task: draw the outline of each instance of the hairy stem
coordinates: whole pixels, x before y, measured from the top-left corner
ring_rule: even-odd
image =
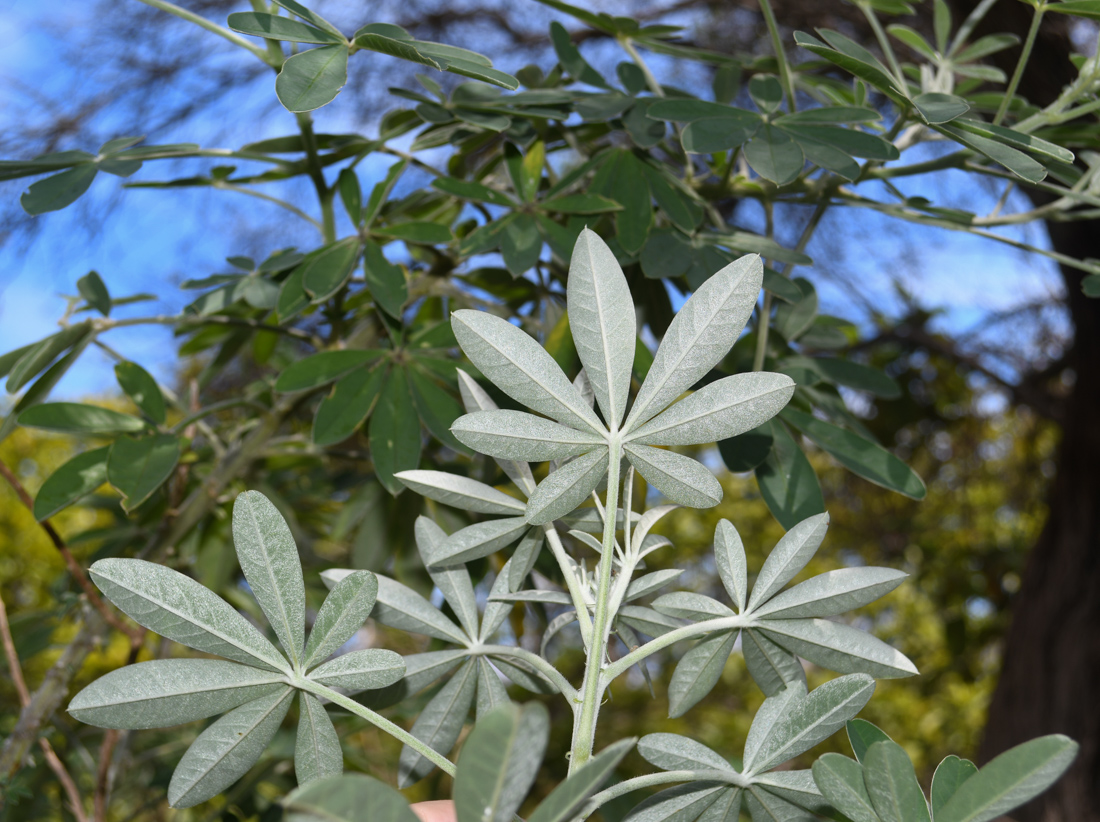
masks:
[[[538,671],[552,681],[566,699],[572,702],[578,697],[578,692],[552,664],[542,657],[525,649],[514,646],[496,645],[483,645],[470,648],[470,654],[476,656],[501,656],[510,657],[525,663]]]
[[[725,631],[751,626],[756,623],[750,616],[734,615],[699,622],[675,629],[652,640],[609,664],[603,671],[603,684],[607,685],[631,667],[659,651],[677,642],[717,631]]]
[[[591,647],[593,626],[587,603],[584,598],[580,582],[566,553],[558,533],[553,524],[549,523],[543,526],[546,540],[563,574],[564,579],[578,617],[578,623],[582,637],[582,641],[586,649]]]
[[[287,681],[291,684],[315,695],[323,697],[365,720],[376,727],[388,733],[426,758],[450,776],[455,776],[455,767],[452,762],[399,726],[368,708],[330,688],[303,677]]]
[[[1000,125],[1007,113],[1020,82],[1038,33],[1045,9],[1044,5],[1040,5],[1036,8],[1030,27],[1014,72],[993,122],[996,125]]]
[[[589,816],[604,804],[613,799],[643,788],[668,784],[699,781],[722,782],[746,788],[748,781],[740,778],[740,774],[730,771],[702,770],[675,770],[643,775],[622,781],[593,795],[575,819],[582,819]]]
[[[582,691],[582,703],[576,716],[570,757],[569,772],[573,773],[591,759],[598,714],[603,693],[602,669],[613,615],[609,613],[612,567],[615,554],[616,517],[620,484],[621,441],[616,433],[610,441],[602,552],[598,568],[599,572],[592,640],[588,653]]]

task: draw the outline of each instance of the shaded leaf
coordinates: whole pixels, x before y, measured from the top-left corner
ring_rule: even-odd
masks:
[[[341,44],[314,48],[289,57],[284,61],[276,80],[276,93],[280,101],[287,110],[293,112],[307,112],[321,107],[334,100],[347,81],[348,48]]]
[[[789,528],[808,517],[824,511],[824,503],[819,483],[811,465],[805,455],[783,425],[774,419],[768,425],[773,439],[771,451],[765,461],[754,470],[761,494],[776,520],[785,528]]]
[[[35,405],[20,414],[18,418],[20,425],[65,433],[110,434],[141,431],[145,428],[145,423],[136,417],[96,406],[75,403],[60,402]]]
[[[385,367],[377,367],[371,370],[358,369],[339,380],[328,395],[323,398],[315,415],[312,428],[312,440],[316,445],[323,446],[335,444],[343,441],[356,432],[370,413],[381,391],[388,372]]]
[[[682,656],[675,669],[669,684],[669,718],[681,716],[708,694],[717,683],[734,646],[738,634],[737,630],[710,636],[695,645]]]
[[[77,455],[58,468],[43,484],[36,495],[33,512],[36,520],[40,522],[53,516],[97,489],[107,481],[107,458],[111,447],[107,446],[82,453]]]
[[[343,755],[340,741],[332,721],[321,702],[311,694],[299,692],[299,721],[297,729],[294,757],[295,774],[300,786],[321,778],[340,774],[343,770]]]
[[[370,449],[375,473],[382,485],[394,496],[405,488],[395,477],[396,473],[417,468],[419,461],[422,444],[419,421],[409,388],[405,369],[395,368],[390,373],[381,391],[370,421],[369,432]]]
[[[110,448],[107,464],[107,481],[124,496],[122,507],[127,512],[132,511],[147,499],[171,477],[180,457],[180,440],[172,434],[160,434],[143,438],[119,437]]]
[[[625,455],[646,481],[657,489],[668,499],[679,504],[695,508],[709,508],[721,502],[723,492],[720,483],[702,463],[674,452],[633,443],[624,447]]]
[[[424,706],[411,730],[412,735],[433,749],[443,754],[447,754],[456,742],[475,699],[477,679],[477,664],[472,660],[467,662],[435,696]],[[399,761],[398,782],[400,787],[405,787],[428,775],[436,766],[411,748],[404,746]]]

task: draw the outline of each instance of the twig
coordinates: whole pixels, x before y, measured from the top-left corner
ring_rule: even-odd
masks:
[[[140,644],[144,637],[145,631],[141,628],[133,628],[127,625],[106,605],[80,565],[70,551],[64,541],[48,519],[38,522],[63,558],[70,573],[77,581],[89,601],[100,613],[109,625],[128,636],[133,644]],[[16,493],[27,509],[33,513],[34,502],[19,479],[4,462],[0,461],[0,473]]]
[[[93,807],[94,807],[94,822],[106,822],[108,804],[110,767],[115,747],[119,737],[119,732],[114,729],[108,729],[105,733],[100,748]]]
[[[36,740],[43,751],[46,762],[57,778],[70,803],[70,809],[78,822],[87,822],[82,800],[74,781],[60,758],[53,749],[49,741],[44,736]],[[5,605],[0,596],[0,635],[9,669],[9,674],[18,694],[21,705],[25,712],[32,701],[25,682],[11,632]],[[16,737],[14,731],[9,739]],[[0,797],[0,807],[2,807],[2,797]],[[20,725],[23,718],[21,714]]]

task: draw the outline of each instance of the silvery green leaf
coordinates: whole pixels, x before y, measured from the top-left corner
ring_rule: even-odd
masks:
[[[604,521],[599,511],[594,507],[584,507],[558,518],[564,523],[577,530],[592,534],[603,534]],[[641,523],[642,517],[637,511],[631,511],[631,521],[636,527]],[[621,523],[625,521],[625,513],[621,507],[616,509],[616,522]],[[664,508],[668,506],[660,506]]]
[[[774,417],[790,400],[796,384],[786,375],[764,372],[734,375],[712,382],[669,408],[629,435],[629,441],[652,445],[689,445],[717,442],[753,429]]]
[[[631,463],[648,483],[656,488],[667,498],[679,504],[694,508],[708,508],[718,504],[722,497],[721,485],[709,470],[698,461],[674,452],[632,443],[624,446],[625,453]]]
[[[299,721],[297,731],[294,758],[295,774],[299,785],[304,785],[317,779],[340,774],[343,770],[343,756],[339,738],[331,719],[321,702],[312,694],[299,692]]]
[[[780,593],[762,605],[754,612],[756,616],[776,618],[821,617],[837,615],[859,608],[877,599],[896,588],[909,575],[896,569],[873,567],[860,567],[835,570],[821,574]]]
[[[928,805],[917,778],[912,762],[901,746],[891,740],[873,743],[867,751],[862,764],[866,789],[876,813],[883,822],[931,822]]]
[[[534,462],[562,459],[584,453],[600,446],[606,447],[606,440],[596,433],[575,429],[522,411],[498,410],[470,414],[457,418],[451,429],[457,439],[477,452],[496,458]]]
[[[757,755],[759,750],[778,723],[789,709],[791,704],[806,693],[805,689],[800,689],[795,685],[765,699],[753,718],[745,743],[743,754],[744,772],[749,772],[749,767]]]
[[[543,528],[532,528],[522,537],[506,567],[508,568],[507,581],[509,590],[516,590],[523,584],[523,580],[530,574],[534,567],[545,538],[545,534]]]
[[[871,803],[865,784],[862,766],[856,761],[837,753],[825,753],[813,765],[812,773],[816,784],[823,795],[835,809],[854,822],[881,822]]]
[[[398,703],[422,690],[455,668],[468,657],[467,650],[435,651],[413,654],[403,657],[406,668],[404,677],[400,680],[387,688],[370,690],[358,694],[357,701],[377,711]]]
[[[674,318],[666,332],[625,424],[622,429],[627,432],[635,430],[661,411],[714,367],[728,352],[741,333],[757,301],[763,278],[763,266],[759,255],[749,255],[729,264],[706,281],[688,300]]]
[[[694,782],[663,790],[648,798],[633,809],[623,822],[692,822],[717,801],[726,786],[707,782]]]
[[[526,517],[528,522],[535,525],[546,524],[573,511],[584,501],[606,475],[608,468],[608,449],[602,448],[578,457],[553,472],[539,484],[529,500]]]
[[[309,674],[310,679],[331,686],[359,690],[383,688],[396,682],[404,677],[406,672],[404,660],[393,651],[381,649],[366,649],[349,652],[324,663]]]
[[[480,722],[484,715],[500,705],[509,703],[509,698],[505,687],[498,674],[491,664],[483,657],[478,657],[477,661],[478,671],[478,679],[476,703],[476,721]]]
[[[100,677],[80,691],[69,704],[68,712],[81,722],[99,727],[122,729],[143,729],[168,727],[216,715],[255,699],[279,691],[282,677],[259,669],[222,660],[192,659],[164,659],[131,664]]]
[[[522,706],[506,703],[479,720],[464,743],[458,761],[453,793],[457,822],[510,822],[537,776],[549,736],[550,722],[548,711],[541,703],[533,702]]]
[[[712,635],[701,641],[684,654],[677,665],[669,684],[669,717],[674,718],[682,715],[710,692],[717,683],[734,646],[738,632],[734,631]]]
[[[743,789],[734,787],[728,787],[720,792],[717,800],[699,816],[697,822],[739,822],[742,799]]]
[[[638,520],[631,538],[631,550],[637,552],[655,524],[664,516],[680,506],[674,505],[661,505],[646,510]]]
[[[798,523],[781,538],[764,563],[754,585],[748,604],[750,612],[771,598],[802,570],[816,552],[825,536],[829,520],[828,513],[813,516]]]
[[[253,594],[293,663],[298,663],[303,653],[305,625],[305,594],[302,570],[297,548],[287,523],[272,503],[261,492],[245,491],[238,495],[233,507],[232,526],[234,543],[241,568]]]
[[[807,685],[805,672],[799,660],[793,654],[771,641],[763,634],[755,630],[745,630],[742,634],[742,650],[748,671],[756,683],[767,696],[773,696],[793,682],[798,683],[804,691]]]
[[[567,592],[552,590],[529,589],[510,593],[504,593],[490,596],[490,601],[511,602],[532,602],[559,605],[571,605],[572,601]]]
[[[839,673],[867,673],[878,678],[898,678],[919,673],[912,662],[899,651],[873,636],[846,625],[821,619],[769,619],[760,621],[759,626],[771,639],[803,658]]]
[[[317,614],[303,654],[303,669],[308,670],[331,655],[362,627],[374,606],[378,590],[378,581],[372,573],[365,571],[356,571],[341,579],[326,598]]]
[[[540,644],[540,655],[547,659],[547,648],[551,640],[564,628],[573,623],[578,621],[578,615],[576,610],[570,610],[560,614],[550,621],[546,629],[543,634]]]
[[[634,744],[634,739],[624,739],[607,747],[556,787],[528,818],[528,822],[569,822],[581,809],[586,802],[610,777],[619,763]]]
[[[407,631],[462,644],[466,643],[467,639],[461,629],[419,594],[397,581],[378,575],[379,591],[372,618],[385,625]]]
[[[581,231],[573,250],[567,282],[567,298],[569,325],[578,353],[597,401],[612,430],[617,429],[625,411],[635,353],[637,325],[633,302],[625,277],[613,253],[596,233],[586,228]]]
[[[666,569],[647,574],[631,581],[624,595],[624,602],[628,602],[645,596],[665,586],[680,576],[684,572],[679,569]]]
[[[567,533],[576,540],[590,548],[598,554],[602,555],[603,551],[602,542],[593,535],[584,531],[576,530],[571,530]],[[618,546],[618,542],[616,539],[616,546]]]
[[[638,553],[639,559],[643,558],[655,550],[672,545],[671,541],[666,537],[660,535],[648,534],[643,540]]]
[[[827,682],[804,696],[800,694],[787,705],[787,709],[776,722],[752,759],[746,757],[745,766],[746,772],[759,773],[787,761],[804,752],[833,734],[858,713],[869,700],[875,689],[874,679],[864,674],[853,674]]]
[[[753,822],[814,822],[813,815],[760,787],[752,785],[745,792],[745,803]]]
[[[478,641],[486,644],[507,618],[512,609],[511,604],[493,599],[505,594],[511,590],[512,568],[517,561],[514,555],[505,564],[494,580],[480,623],[480,630],[478,636]]]
[[[514,657],[493,656],[492,661],[497,668],[514,683],[533,693],[548,694],[558,693],[558,687],[537,670],[518,658]]]
[[[954,755],[949,755],[942,760],[935,770],[931,784],[930,801],[933,818],[940,816],[942,807],[946,804],[965,781],[979,771],[972,761],[962,759]]]
[[[536,341],[520,329],[505,320],[484,312],[460,309],[452,314],[452,328],[462,349],[477,368],[504,393],[530,408],[569,426],[600,433],[605,429],[592,409],[588,407],[558,365]]]
[[[619,608],[618,618],[631,627],[651,637],[656,637],[675,629],[683,627],[684,623],[660,613],[648,607],[631,605],[624,605]]]
[[[399,472],[395,475],[404,485],[422,496],[462,510],[503,516],[521,514],[526,509],[523,502],[479,481],[444,472],[418,469]]]
[[[418,818],[411,809],[408,800],[396,790],[375,778],[362,774],[345,774],[340,776],[323,778],[295,790],[282,801],[286,814],[286,822],[361,822],[364,807],[370,807],[370,822],[419,822]]]
[[[594,408],[595,396],[592,385],[584,368],[582,367],[573,381],[573,385],[577,389],[585,403],[591,408]]]
[[[97,561],[89,570],[92,579],[108,599],[137,622],[155,633],[200,651],[218,655],[249,665],[277,671],[289,671],[289,666],[277,649],[249,622],[225,601],[197,582],[170,568],[142,560],[110,558]]]
[[[469,413],[497,410],[498,406],[466,371],[459,369],[457,371],[460,393],[465,410]],[[505,473],[526,496],[532,493],[536,485],[529,465],[525,463],[499,459],[495,460]]]
[[[774,771],[754,777],[754,783],[771,793],[817,815],[828,815],[832,809],[815,784],[811,770],[798,770]]]
[[[477,636],[478,632],[479,613],[475,594],[469,573],[464,566],[459,565],[442,568],[434,568],[429,565],[428,572],[431,579],[455,613],[462,627],[471,638]],[[415,539],[420,553],[427,566],[430,558],[436,556],[440,547],[447,539],[447,535],[435,522],[421,515],[415,522]]]
[[[996,757],[963,783],[946,803],[937,818],[937,822],[987,822],[1032,799],[1056,781],[1072,763],[1078,751],[1078,744],[1064,735],[1056,734],[1037,738],[1016,746]]]
[[[431,566],[456,565],[487,556],[514,542],[527,532],[530,527],[528,520],[523,516],[514,516],[501,519],[476,523],[461,529],[451,535],[440,545],[433,556],[425,558],[425,562]]]
[[[743,544],[738,532],[729,520],[721,519],[716,527],[714,545],[716,564],[723,585],[740,613],[745,611],[747,594],[747,560]]]
[[[187,808],[214,797],[243,776],[261,756],[275,734],[289,709],[296,689],[285,688],[237,707],[211,725],[196,738],[179,762],[172,776],[168,791],[169,805],[175,808]]]
[[[681,591],[663,595],[659,597],[652,603],[652,607],[660,612],[671,616],[698,621],[731,616],[735,616],[734,612],[725,605],[710,597],[698,593]]]
[[[469,660],[459,670],[427,704],[422,710],[410,731],[413,736],[441,754],[447,755],[456,742],[475,699],[477,680],[477,666],[475,660]],[[427,775],[435,768],[434,764],[406,745],[400,753],[398,780],[399,787],[404,788]]]
[[[670,733],[653,733],[640,738],[637,747],[638,753],[649,763],[663,770],[733,770],[728,761],[705,745],[687,737]]]

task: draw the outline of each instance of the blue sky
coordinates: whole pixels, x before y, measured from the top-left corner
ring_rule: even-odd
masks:
[[[107,214],[99,227],[90,229],[80,211],[72,209],[40,217],[33,242],[0,244],[0,353],[52,333],[78,278],[93,268],[101,273],[115,295],[148,291],[160,299],[119,313],[177,312],[190,298],[175,286],[182,280],[227,270],[224,257],[242,251],[235,237],[259,224],[270,226],[263,236],[248,235],[265,250],[316,241],[277,208],[235,195],[203,189],[175,192],[122,189],[120,179],[100,174],[82,207]],[[864,316],[834,275],[852,279],[869,302],[896,308],[895,282],[900,282],[924,307],[945,309],[939,322],[953,332],[980,325],[989,313],[1059,293],[1060,279],[1050,261],[960,233],[904,225],[869,211],[837,209],[827,216],[808,252],[822,263],[818,272],[801,271],[817,281],[827,312],[855,318]],[[36,4],[6,0],[0,24],[5,49],[0,50],[0,128],[18,128],[36,105],[26,88],[40,88],[46,95],[89,94],[90,78],[77,78],[56,58],[57,40],[41,21],[46,9],[62,38],[88,24],[86,4],[70,1]],[[998,199],[999,189],[979,185],[961,172],[943,172],[898,184],[908,195],[923,195],[939,204],[986,213]],[[227,129],[255,139],[293,131],[292,116],[270,109],[246,122],[227,124],[233,105],[169,138],[225,146],[236,143],[205,139],[224,138]],[[113,332],[108,342],[170,383],[175,343],[163,328]],[[88,351],[85,367],[74,371],[57,390],[62,397],[114,391],[110,361],[99,351]],[[352,113],[338,102],[316,113],[319,131],[340,131],[352,123]],[[133,179],[163,179],[213,165],[205,160],[176,169],[148,163]],[[374,156],[359,166],[364,190],[383,175],[393,158]],[[655,73],[693,88],[698,79],[682,75],[660,56],[651,58]],[[1041,246],[1048,245],[1041,225],[1011,231],[1013,237]],[[585,51],[593,62],[610,70],[623,56],[605,49]],[[738,216],[747,227],[762,228],[762,217],[749,206]],[[0,184],[0,196],[15,199],[26,184]],[[904,161],[922,160],[937,148],[919,147],[906,154]],[[507,54],[496,63],[507,71],[519,68]]]

